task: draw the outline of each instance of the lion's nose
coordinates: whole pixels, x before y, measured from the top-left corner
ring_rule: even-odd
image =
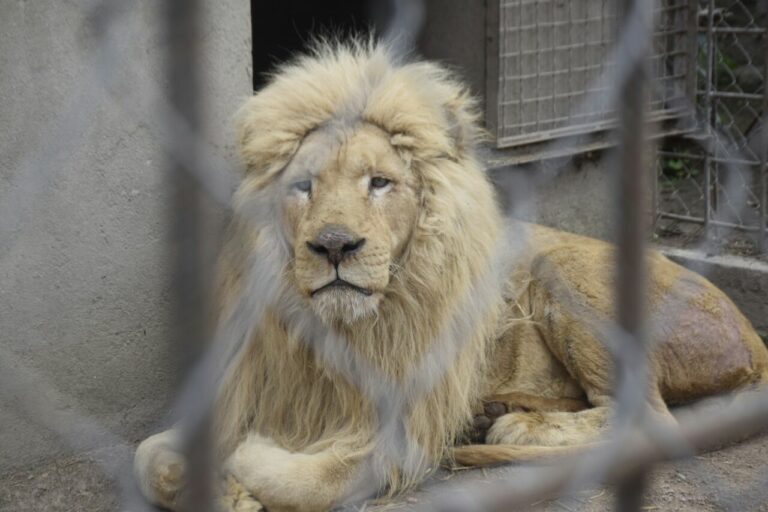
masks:
[[[336,224],[332,224],[324,227],[315,239],[306,243],[311,252],[326,257],[330,263],[336,266],[347,257],[358,251],[364,244],[366,240],[357,236],[349,230],[346,226]]]

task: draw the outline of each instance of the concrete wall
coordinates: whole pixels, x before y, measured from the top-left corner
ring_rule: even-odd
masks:
[[[0,216],[0,356],[15,360],[46,378],[67,399],[60,406],[81,409],[130,442],[144,436],[162,416],[175,381],[173,360],[168,351],[171,336],[170,289],[167,255],[169,193],[164,173],[166,158],[159,141],[163,121],[140,105],[147,100],[141,90],[164,89],[162,22],[158,15],[160,3],[149,0],[122,3],[125,10],[120,19],[119,53],[100,62],[115,79],[109,94],[104,91],[94,67],[104,45],[93,25],[101,13],[88,11],[88,6],[99,3],[38,0],[31,2],[3,1],[0,22]],[[210,134],[205,137],[221,155],[233,162],[230,119],[240,102],[251,93],[250,19],[248,1],[220,0],[207,3],[203,34],[205,112]],[[9,396],[0,390],[0,472],[59,454],[64,447],[47,429],[20,413],[19,396]]]
[[[426,16],[418,44],[419,53],[428,59],[439,61],[453,69],[467,83],[474,94],[482,99],[486,92],[486,2],[482,0],[425,0]]]
[[[534,165],[502,167],[490,171],[491,179],[495,183],[500,202],[508,214],[526,221],[535,222],[572,232],[605,240],[612,240],[615,234],[613,192],[614,182],[602,158],[588,160],[564,161],[560,160],[544,162],[544,166]]]

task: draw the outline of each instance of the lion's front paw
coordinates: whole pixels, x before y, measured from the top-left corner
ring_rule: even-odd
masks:
[[[152,502],[167,508],[173,508],[180,502],[185,483],[186,463],[182,455],[172,449],[170,440],[171,430],[148,438],[138,447],[134,464],[137,480],[145,496]]]
[[[168,451],[163,451],[156,456],[153,466],[151,476],[151,487],[154,495],[159,503],[164,506],[172,506],[178,504],[180,501],[185,482],[184,478],[186,471],[186,467],[185,462],[182,456],[174,452]]]
[[[232,475],[228,475],[223,487],[222,494],[219,500],[219,508],[221,512],[257,512],[265,509],[260,502],[245,489]]]

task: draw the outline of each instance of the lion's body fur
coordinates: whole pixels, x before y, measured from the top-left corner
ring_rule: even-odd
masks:
[[[406,394],[405,427],[417,450],[405,450],[410,460],[397,470],[387,467],[387,481],[376,489],[396,492],[413,485],[445,458],[487,399],[502,400],[512,407],[525,401],[539,416],[505,415],[489,434],[489,442],[521,445],[492,453],[491,445],[462,458],[475,464],[531,455],[522,445],[567,446],[591,441],[605,424],[613,386],[610,361],[599,326],[613,315],[612,247],[605,243],[533,225],[513,223],[527,250],[518,256],[501,284],[478,287],[491,265],[505,226],[490,184],[472,152],[480,133],[475,107],[462,86],[434,63],[394,63],[383,46],[355,44],[347,46],[321,46],[315,53],[280,68],[268,86],[247,102],[240,115],[240,144],[247,171],[236,196],[235,227],[221,260],[220,300],[224,322],[245,286],[250,260],[266,247],[276,246],[281,256],[271,271],[283,281],[234,368],[226,376],[218,402],[216,427],[222,457],[233,460],[228,466],[247,489],[270,508],[308,510],[328,507],[344,496],[359,464],[368,456],[379,457],[375,438],[381,422],[372,399],[382,382],[397,383]],[[356,381],[331,360],[316,331],[307,327],[314,314],[297,292],[296,267],[305,263],[292,251],[301,244],[280,233],[283,218],[277,200],[280,175],[311,133],[322,130],[343,133],[343,141],[387,139],[412,174],[418,193],[417,214],[403,250],[389,261],[390,276],[374,315],[365,311],[351,323],[324,319],[322,332],[333,331],[345,341],[343,359],[366,369]],[[669,414],[664,405],[724,392],[768,376],[768,351],[732,302],[710,283],[655,253],[649,254],[651,338],[657,341],[651,360],[650,405]],[[470,327],[444,375],[432,361],[441,340]],[[439,375],[423,395],[413,386],[415,370]],[[154,472],[143,454],[136,470],[144,481]],[[336,201],[328,212],[313,213],[325,222],[343,210]],[[308,482],[327,490],[310,495],[292,479]],[[366,210],[341,212],[359,224]],[[366,237],[382,236],[369,229]],[[558,428],[546,430],[548,420]]]

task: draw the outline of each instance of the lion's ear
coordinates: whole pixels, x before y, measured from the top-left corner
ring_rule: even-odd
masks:
[[[272,98],[273,92],[268,93],[260,92],[246,101],[235,116],[234,122],[237,139],[237,149],[246,174],[252,178],[258,178],[267,181],[280,171],[298,148],[300,137],[296,135],[303,127],[296,127],[297,121],[292,124],[281,120],[291,116],[280,115],[285,110],[274,106],[278,103]]]
[[[432,85],[437,102],[430,118],[430,122],[420,126],[418,122],[406,126],[404,130],[394,132],[390,139],[391,144],[396,147],[412,149],[425,149],[424,140],[428,141],[433,150],[437,150],[441,155],[457,160],[468,153],[472,153],[476,145],[484,136],[484,131],[479,124],[480,117],[476,108],[477,102],[463,87],[448,81],[442,81]]]
[[[445,116],[446,128],[449,136],[453,142],[456,152],[455,156],[458,157],[468,152],[472,152],[477,144],[484,136],[484,132],[479,123],[480,117],[476,99],[465,88],[461,88],[445,102],[443,109]]]

